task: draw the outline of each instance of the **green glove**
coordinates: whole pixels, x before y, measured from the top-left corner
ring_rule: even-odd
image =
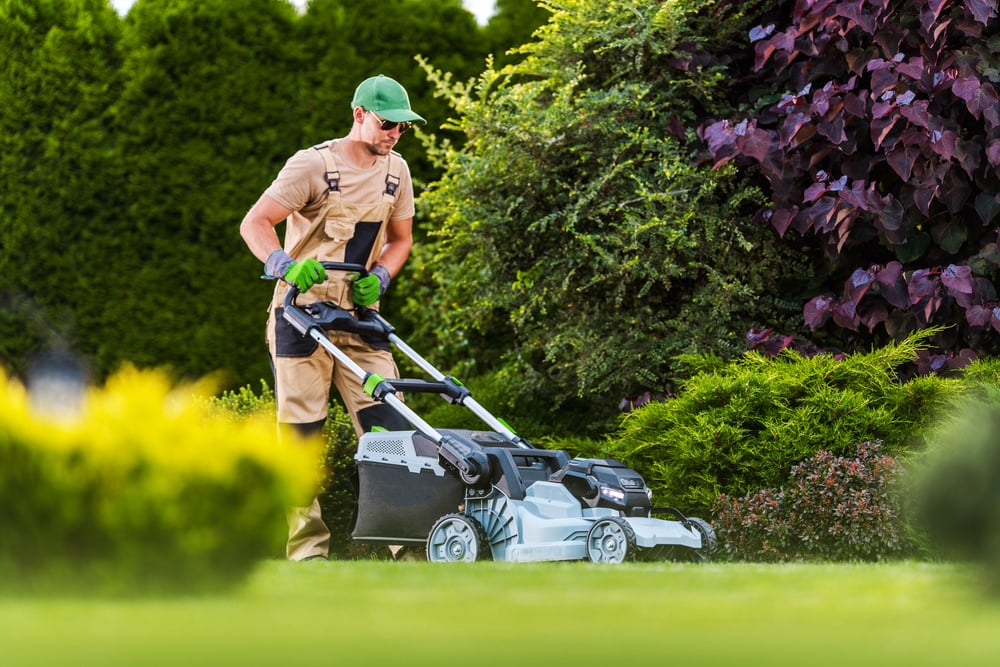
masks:
[[[286,282],[293,284],[302,292],[308,291],[312,286],[326,280],[326,272],[321,263],[311,258],[304,259],[306,260],[292,262],[284,273],[282,277]]]
[[[358,306],[366,307],[378,301],[388,286],[390,280],[388,270],[377,264],[368,275],[361,277],[357,274],[353,274],[350,278],[352,285],[352,301]]]

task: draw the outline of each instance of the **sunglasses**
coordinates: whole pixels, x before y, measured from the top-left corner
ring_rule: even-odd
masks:
[[[376,120],[379,124],[381,131],[390,131],[398,126],[401,134],[410,129],[412,123],[408,122],[402,122],[390,121],[383,118],[371,111],[368,111]]]

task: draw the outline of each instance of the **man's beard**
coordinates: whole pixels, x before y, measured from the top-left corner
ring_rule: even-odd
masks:
[[[392,148],[386,148],[383,144],[379,143],[378,144],[372,143],[365,143],[365,146],[370,153],[374,156],[381,156],[388,155]]]

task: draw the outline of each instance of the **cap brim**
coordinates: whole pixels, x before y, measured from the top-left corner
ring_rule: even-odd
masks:
[[[422,117],[408,109],[388,109],[375,111],[381,117],[389,121],[396,122],[417,122],[426,123],[427,121]]]

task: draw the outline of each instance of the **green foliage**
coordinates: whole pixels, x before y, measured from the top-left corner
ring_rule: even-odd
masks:
[[[730,170],[712,172],[692,164],[695,121],[716,106],[720,69],[693,67],[689,43],[703,40],[685,22],[698,3],[643,4],[578,1],[552,4],[553,17],[523,49],[524,59],[500,70],[489,69],[476,81],[462,85],[430,72],[462,117],[454,123],[468,138],[461,150],[442,145],[438,158],[446,174],[421,197],[435,245],[417,249],[420,285],[407,305],[407,315],[425,327],[417,333],[432,341],[444,327],[446,366],[474,355],[477,372],[507,364],[528,364],[557,404],[571,396],[612,398],[666,386],[676,354],[712,351],[730,357],[743,349],[744,332],[763,317],[792,322],[768,295],[780,292],[786,275],[808,276],[810,269],[789,252],[778,250],[768,232],[750,224],[747,215],[763,201]],[[531,391],[529,377],[520,390]]]
[[[716,519],[713,523],[722,548],[731,559],[752,561],[827,560],[837,561],[897,559],[911,553],[900,479],[902,468],[896,459],[881,453],[881,443],[864,442],[858,445],[854,457],[836,456],[825,450],[792,467],[786,484],[778,489],[764,489],[737,499],[722,493],[713,509]]]
[[[315,462],[317,470],[321,471],[321,481],[315,490],[321,506],[324,521],[331,530],[330,558],[357,558],[377,555],[386,556],[384,550],[354,543],[350,537],[356,503],[356,464],[354,458],[357,448],[357,437],[350,418],[340,402],[332,401],[329,406],[326,422],[324,426],[321,458]],[[266,417],[274,427],[275,419],[274,393],[263,381],[258,394],[249,385],[236,390],[225,391],[209,400],[212,404],[232,415],[242,419],[258,416]]]
[[[444,102],[435,98],[432,88],[413,61],[416,55],[431,59],[441,68],[463,78],[473,76],[481,70],[486,51],[474,18],[463,6],[461,0],[381,0],[377,2],[359,3],[354,0],[312,0],[297,27],[302,60],[299,112],[303,114],[299,135],[304,146],[346,134],[351,127],[350,106],[355,86],[367,77],[382,73],[399,81],[407,90],[413,107],[428,121],[427,128],[437,128],[447,119],[448,110]],[[410,136],[405,136],[397,147],[407,160],[418,183],[432,178],[436,171],[425,156],[425,149]]]
[[[169,365],[184,376],[197,376],[224,368],[247,374],[225,380],[262,378],[269,375],[262,334],[271,284],[258,280],[260,264],[241,243],[237,229],[240,219],[291,152],[298,148],[295,77],[289,76],[297,64],[290,37],[296,16],[291,4],[269,0],[171,0],[136,4],[127,16],[123,45],[128,54],[121,69],[125,87],[115,105],[114,141],[128,178],[123,187],[128,202],[104,231],[118,272],[132,277],[127,281],[109,281],[105,288],[104,330],[118,332],[113,345],[102,346],[96,365],[104,373],[123,358],[140,365]],[[247,325],[235,326],[231,313],[246,313]],[[267,66],[246,67],[261,54],[267,54]]]
[[[300,504],[316,480],[311,446],[292,442],[279,447],[273,419],[247,418],[238,421],[206,404],[207,385],[171,386],[163,374],[126,369],[113,376],[103,388],[88,391],[78,415],[54,412],[48,401],[60,408],[64,395],[28,395],[20,385],[0,377],[0,502],[5,508],[0,545],[0,588],[10,592],[111,593],[184,592],[228,587],[243,581],[258,561],[278,556],[285,532],[285,512],[292,503]]]
[[[494,64],[498,67],[514,62],[520,58],[520,46],[529,43],[534,32],[547,22],[551,14],[545,3],[540,3],[533,0],[497,0],[495,4],[496,11],[483,31],[483,38],[488,47],[488,52],[492,55]]]
[[[978,385],[973,395],[957,403],[928,437],[930,445],[927,453],[920,461],[914,495],[918,525],[928,533],[931,546],[938,555],[976,563],[982,567],[988,582],[995,591],[1000,583],[1000,462],[1000,390],[995,380]]]
[[[523,386],[535,384],[524,379],[529,377],[535,373],[529,366],[514,363],[497,371],[474,377],[467,385],[476,401],[497,417],[507,422],[513,430],[526,439],[536,444],[547,443],[550,439],[565,437],[569,434],[581,438],[598,438],[613,429],[618,415],[616,406],[610,405],[603,411],[582,400],[567,400],[556,408],[541,382],[534,391],[524,391]],[[483,421],[466,407],[450,404],[437,396],[413,395],[406,399],[434,427],[484,429]]]
[[[923,435],[947,400],[967,390],[959,379],[927,376],[900,383],[895,369],[915,358],[926,337],[936,332],[929,330],[865,354],[858,353],[840,360],[828,355],[805,358],[788,351],[773,359],[752,351],[717,370],[698,373],[684,382],[674,398],[644,406],[623,418],[620,432],[608,441],[608,454],[625,462],[644,475],[660,504],[671,504],[696,514],[710,509],[722,493],[736,498],[781,485],[792,466],[824,449],[836,456],[849,455],[858,442],[880,440],[889,455],[921,447]]]
[[[4,62],[0,75],[0,241],[0,361],[17,373],[24,371],[39,348],[90,350],[100,345],[102,309],[106,304],[99,290],[109,263],[102,231],[120,215],[120,175],[107,139],[111,108],[119,89],[121,24],[116,14],[104,0],[0,0],[0,49]]]
[[[199,377],[222,370],[225,386],[238,387],[270,375],[262,335],[271,284],[258,280],[261,268],[238,237],[238,222],[291,153],[347,131],[354,85],[377,69],[395,70],[410,90],[413,103],[435,126],[448,116],[445,102],[435,99],[413,59],[418,52],[465,77],[479,72],[487,51],[472,17],[457,0],[411,0],[377,3],[316,0],[301,17],[287,0],[140,0],[123,19],[103,0],[0,0],[0,50],[5,55],[0,81],[0,271],[5,277],[0,293],[0,363],[21,375],[37,352],[49,347],[77,352],[98,379],[105,378],[124,363],[170,368],[178,376]],[[412,134],[400,147],[411,158],[417,183],[434,178]]]

